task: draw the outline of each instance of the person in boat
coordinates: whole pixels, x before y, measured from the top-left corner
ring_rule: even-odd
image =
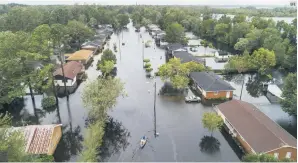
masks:
[[[144,135],[141,140],[141,143],[142,145],[145,144],[146,140],[146,137]]]

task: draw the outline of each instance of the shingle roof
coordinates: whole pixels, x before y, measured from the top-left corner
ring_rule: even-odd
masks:
[[[47,154],[49,151],[51,144],[51,139],[53,134],[54,128],[58,125],[54,124],[56,125],[32,125],[21,127],[15,127],[11,129],[15,130],[22,131],[24,135],[25,139],[26,145],[25,151],[28,153],[35,154]]]
[[[169,44],[167,47],[168,49],[172,51],[175,50],[182,48],[184,48],[184,46],[178,43],[172,43],[174,44]]]
[[[76,77],[78,73],[82,71],[83,66],[82,64],[76,61],[71,61],[69,62],[68,62],[63,66],[64,70],[64,74],[66,78],[73,79],[75,78],[73,77]],[[56,70],[53,74],[55,76],[59,75],[63,77],[62,68],[60,68]]]
[[[173,54],[174,57],[179,58],[180,58],[182,64],[183,63],[189,62],[193,61],[204,64],[204,60],[202,59],[198,59],[200,58],[195,57],[189,53],[185,51],[175,51]]]
[[[219,91],[235,90],[230,84],[220,78],[219,76],[212,72],[191,72],[190,75],[191,78],[203,89],[207,92],[210,91],[210,92]]]
[[[251,147],[256,153],[266,152],[286,145],[291,146],[297,148],[297,140],[291,135],[277,124],[273,121],[261,111],[252,104],[242,101],[236,100],[232,100],[218,105],[217,107],[222,113],[230,123]]]
[[[67,58],[66,60],[70,61],[72,60],[76,61],[74,60],[87,60],[93,53],[93,51],[89,50],[81,50],[77,51]]]

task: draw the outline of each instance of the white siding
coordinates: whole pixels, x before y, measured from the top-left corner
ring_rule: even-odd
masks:
[[[66,86],[73,86],[76,82],[76,78],[75,76],[74,80],[72,80],[68,79],[66,83]],[[60,86],[64,86],[64,82],[61,80],[54,80],[55,85],[58,86],[56,85]]]

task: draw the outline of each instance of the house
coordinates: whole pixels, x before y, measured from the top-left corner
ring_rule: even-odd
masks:
[[[186,46],[185,48],[182,44],[176,43],[171,44],[167,45],[166,49],[166,53],[172,57],[172,56],[175,50],[176,51],[187,51]]]
[[[90,61],[93,56],[93,54],[94,52],[90,50],[81,50],[77,51],[67,58],[66,61],[76,61],[80,62],[85,65]]]
[[[220,78],[219,76],[212,72],[191,72],[190,74],[190,78],[191,78],[196,88],[202,95],[204,99],[217,99],[219,98],[232,99],[233,95],[233,90],[235,90],[230,84]]]
[[[94,41],[89,41],[84,43],[83,45],[82,43],[81,49],[86,50],[90,50],[95,52],[93,53],[96,53],[100,51],[103,47],[104,43],[102,40],[92,40]]]
[[[12,132],[17,131],[23,134],[24,134],[25,142],[25,152],[31,154],[42,154],[53,155],[60,140],[62,136],[62,133],[61,128],[62,124],[54,124],[50,125],[31,125],[20,127],[13,127],[9,129],[9,132]]]
[[[77,81],[77,75],[84,70],[83,65],[80,63],[76,61],[71,61],[69,62],[68,62],[63,66],[65,79],[66,79],[66,86],[71,87],[71,86],[75,86]],[[54,78],[54,82],[56,86],[64,86],[64,79],[63,75],[62,68],[58,68],[53,74]]]
[[[183,50],[185,49],[177,49],[175,52],[174,50],[173,57],[178,58],[181,60],[181,63],[185,63],[193,61],[201,64],[205,65],[205,63],[204,59],[199,58],[195,57],[186,51]]]
[[[252,104],[250,103],[238,100],[232,100],[215,106],[215,109],[219,115],[224,119],[225,127],[229,132],[241,145],[247,153],[269,154],[279,159],[288,158],[297,161],[297,140],[291,135]]]

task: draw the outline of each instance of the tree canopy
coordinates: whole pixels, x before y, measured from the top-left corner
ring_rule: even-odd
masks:
[[[213,112],[205,112],[203,115],[202,121],[204,128],[207,128],[210,132],[211,130],[211,136],[213,132],[216,129],[220,129],[222,126],[223,125],[223,121],[221,117],[220,116]]]
[[[297,74],[289,73],[287,77],[285,79],[285,83],[282,92],[282,97],[285,98],[281,100],[281,103],[282,109],[290,115],[298,116],[297,115]]]
[[[165,38],[167,42],[172,43],[177,43],[186,44],[184,29],[181,24],[175,23],[173,23],[167,27],[166,32],[166,36]]]

